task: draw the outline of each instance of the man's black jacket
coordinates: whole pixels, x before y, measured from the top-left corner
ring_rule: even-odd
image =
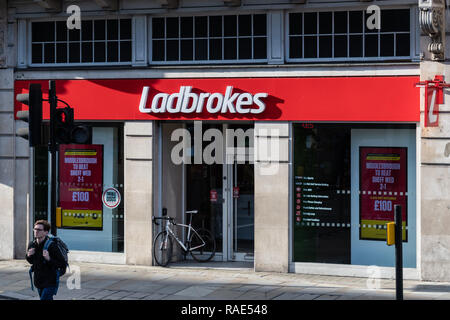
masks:
[[[43,256],[43,250],[45,242],[49,239],[46,237],[42,243],[38,244],[36,240],[29,243],[27,251],[32,248],[35,248],[35,253],[31,256],[25,256],[28,262],[33,265],[34,277],[34,284],[37,288],[41,289],[49,287],[56,287],[56,268],[65,266],[64,258],[54,242],[52,241],[48,249],[50,260],[46,261]]]

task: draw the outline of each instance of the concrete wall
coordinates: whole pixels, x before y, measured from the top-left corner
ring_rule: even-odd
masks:
[[[289,262],[289,123],[256,122],[255,127],[255,210],[255,248],[254,267],[256,271],[288,272]]]
[[[421,89],[421,195],[421,256],[421,272],[423,280],[450,281],[450,232],[448,227],[450,223],[450,99],[448,88],[444,90],[444,104],[439,106],[439,127],[424,127],[425,90]],[[433,79],[435,75],[443,75],[446,82],[450,82],[450,65],[447,61],[443,63],[424,61],[421,65],[421,81]],[[427,43],[427,39],[422,37],[422,43]],[[447,48],[450,40],[447,36]]]
[[[0,224],[0,259],[24,258],[27,239],[27,224],[29,180],[28,181],[29,155],[28,141],[15,137],[16,125],[26,125],[25,123],[21,124],[14,121],[14,76],[13,69],[15,61],[14,57],[15,23],[8,20],[7,15],[7,1],[0,1],[0,201],[1,205]]]
[[[125,166],[124,171],[125,193],[125,247],[126,263],[133,265],[152,265],[152,253],[151,249],[152,239],[153,190],[153,127],[153,121],[137,122],[125,122],[124,133],[124,150]]]

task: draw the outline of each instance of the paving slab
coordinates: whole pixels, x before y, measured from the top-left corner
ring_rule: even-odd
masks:
[[[217,290],[217,288],[212,288],[201,286],[191,286],[187,288],[176,293],[174,294],[177,296],[182,296],[199,298],[204,297],[208,295]]]

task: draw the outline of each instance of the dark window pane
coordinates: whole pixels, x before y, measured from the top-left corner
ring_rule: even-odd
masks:
[[[120,61],[123,62],[127,62],[131,61],[131,41],[121,41],[120,44]]]
[[[350,11],[349,14],[349,23],[350,27],[349,32],[352,33],[362,33],[363,29],[363,18],[362,11]]]
[[[347,36],[335,36],[334,39],[334,57],[347,57]]]
[[[381,32],[410,31],[410,18],[409,9],[404,9],[400,10],[381,10]]]
[[[322,58],[327,58],[332,57],[332,37],[330,36],[323,36],[319,37],[319,57]]]
[[[224,16],[224,36],[236,36],[237,34],[237,16],[233,16],[235,15],[231,16]]]
[[[345,11],[341,12],[334,12],[334,33],[347,33],[347,12]]]
[[[32,44],[32,63],[42,63],[42,44]]]
[[[251,15],[240,15],[238,16],[239,32],[239,36],[250,36],[251,34]]]
[[[107,61],[110,62],[118,62],[119,60],[118,43],[117,41],[107,42]]]
[[[307,34],[316,34],[317,32],[317,15],[314,11],[314,13],[305,13],[304,16],[304,33]]]
[[[239,59],[251,59],[252,57],[251,39],[247,38],[242,38],[240,39],[239,40]]]
[[[396,56],[410,56],[410,35],[408,34],[397,34],[396,37]]]
[[[222,58],[222,40],[220,39],[211,39],[209,43],[209,60],[221,60]]]
[[[154,40],[152,43],[152,57],[153,61],[164,61],[165,59],[165,54],[164,41],[162,40]]]
[[[167,38],[178,38],[179,36],[179,21],[177,17],[173,18],[167,18],[166,21],[166,26]]]
[[[289,57],[292,58],[302,58],[302,37],[290,37],[289,48]]]
[[[307,36],[309,37],[304,37],[304,57],[307,58],[317,58],[317,37],[313,36]]]
[[[164,38],[164,33],[165,35],[164,29],[165,31],[164,20],[165,22],[164,18],[153,18],[152,21],[152,35],[153,39],[158,38]]]
[[[80,61],[80,44],[78,43],[69,43],[69,62],[72,63],[79,63]]]
[[[235,38],[231,38],[233,39],[225,39],[224,42],[224,59],[227,60],[232,60],[237,59],[237,39]]]
[[[363,46],[362,36],[358,36],[360,35],[356,36],[350,36],[350,42],[349,40],[350,48],[350,57],[362,57],[362,44]]]
[[[88,62],[86,63],[93,62],[93,43],[91,42],[83,42],[82,45],[81,50],[82,48],[82,56],[81,58],[82,62]]]
[[[106,60],[106,46],[104,42],[95,42],[94,45],[94,62],[105,62]]]
[[[254,38],[253,43],[254,41],[253,51],[254,49],[254,59],[266,59],[267,57],[267,41],[265,37],[263,38]]]
[[[193,17],[181,17],[181,37],[184,38],[192,38],[193,36]]]
[[[94,23],[94,39],[97,40],[105,40],[105,20],[95,20]]]
[[[319,33],[322,34],[331,34],[332,32],[332,13],[330,12],[320,12],[319,15]]]
[[[80,41],[80,30],[76,29],[69,29],[68,34],[69,32],[69,41]]]
[[[185,60],[183,61],[190,60],[188,61],[193,60],[193,40],[181,40],[181,60]]]
[[[33,22],[32,25],[32,42],[54,41],[55,37],[55,23],[53,22]]]
[[[207,17],[195,17],[195,36],[198,37],[206,37],[207,35]]]
[[[132,27],[131,23],[131,19],[121,19],[120,22],[120,39],[125,40],[131,40]]]
[[[82,29],[82,40],[92,40],[93,38],[93,21],[82,21],[81,27]]]
[[[209,18],[209,36],[212,37],[221,37],[222,35],[222,16],[212,16],[210,17]]]
[[[52,43],[47,43],[45,44],[44,45],[44,63],[54,63],[55,61],[55,45]]]
[[[201,40],[195,40],[195,59],[198,60],[207,60],[207,40],[203,40],[203,39]]]
[[[168,40],[167,43],[167,61],[178,61],[179,59],[179,41],[177,40]]]
[[[380,55],[383,56],[394,56],[394,35],[392,34],[383,34],[381,35],[380,36]]]
[[[65,43],[58,43],[56,48],[57,50],[56,62],[59,63],[67,63],[67,44]]]
[[[301,35],[302,33],[302,14],[300,13],[291,13],[289,16],[289,34],[292,35]]]
[[[365,56],[368,57],[377,57],[378,55],[378,35],[367,35],[365,39]]]
[[[260,36],[258,35],[265,36],[267,33],[267,19],[265,14],[259,14],[257,15],[253,15],[253,35]]]
[[[57,21],[56,24],[56,41],[66,41],[67,39],[67,28],[66,21]]]
[[[118,40],[118,20],[107,20],[107,36],[108,40]]]

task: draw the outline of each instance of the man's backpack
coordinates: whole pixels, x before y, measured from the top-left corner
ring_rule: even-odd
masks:
[[[66,244],[58,237],[52,236],[47,239],[44,245],[43,251],[44,250],[48,250],[49,247],[52,242],[55,242],[56,246],[64,259],[65,264],[61,267],[58,267],[57,270],[58,276],[63,276],[66,272],[67,267],[69,266],[68,259],[68,254],[69,250]]]
[[[61,254],[64,259],[64,266],[58,267],[56,270],[57,277],[56,280],[56,290],[55,295],[57,291],[59,286],[59,278],[65,274],[68,266],[70,270],[68,259],[68,254],[69,250],[66,244],[58,237],[53,236],[49,236],[49,237],[44,244],[43,250],[48,250],[49,247],[52,242],[55,242],[57,248]],[[33,269],[33,265],[29,268],[29,272],[31,283],[31,288],[34,292],[33,280],[32,277]]]

